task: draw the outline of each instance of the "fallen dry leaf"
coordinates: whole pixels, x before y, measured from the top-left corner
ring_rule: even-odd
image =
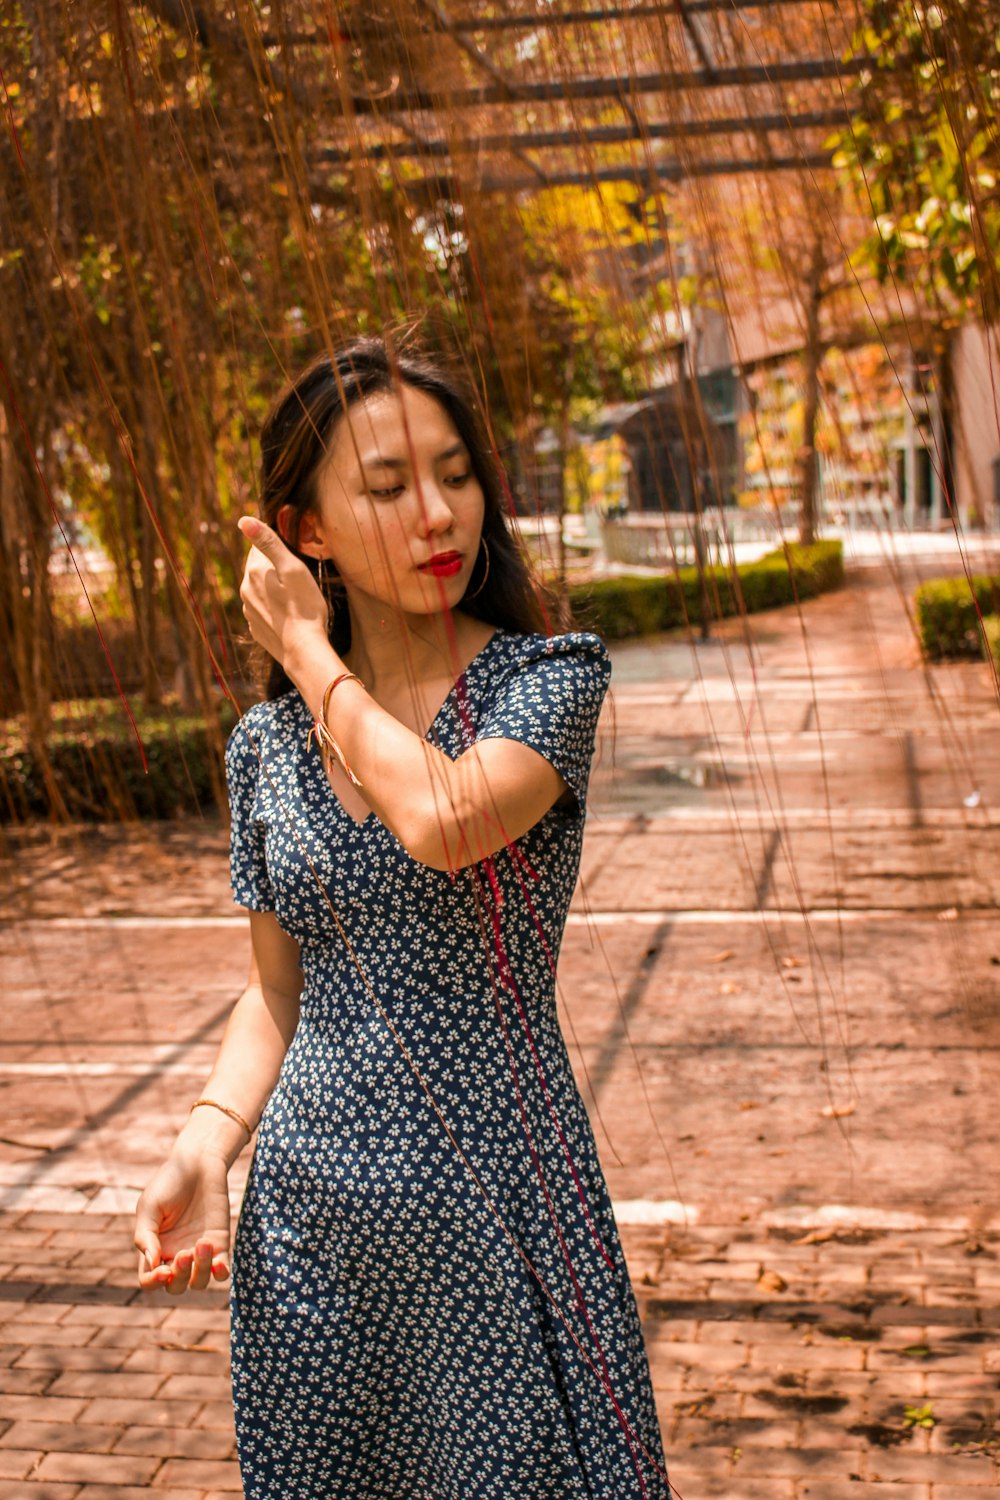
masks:
[[[757,1286],[760,1290],[776,1293],[784,1292],[787,1288],[787,1282],[779,1273],[769,1270],[764,1270],[758,1279]]]
[[[781,959],[782,966],[787,969],[802,967],[805,961],[797,956],[787,955]]]
[[[792,1243],[797,1246],[808,1246],[827,1242],[837,1238],[838,1232],[836,1228],[827,1227],[813,1230]]]
[[[942,921],[956,921],[958,918],[958,909],[953,907],[942,910],[937,916],[937,920]]]
[[[757,1109],[762,1107],[759,1101],[747,1099],[739,1101],[738,1108],[742,1111],[747,1111]]]
[[[820,1112],[824,1118],[840,1118],[852,1115],[856,1109],[856,1101],[851,1101],[844,1104],[829,1104],[823,1107]]]
[[[740,993],[742,986],[736,982],[732,981],[724,981],[719,988],[719,993],[723,995],[734,995]]]
[[[710,963],[720,963],[730,960],[734,955],[734,950],[730,949],[726,949],[716,954],[707,961]]]

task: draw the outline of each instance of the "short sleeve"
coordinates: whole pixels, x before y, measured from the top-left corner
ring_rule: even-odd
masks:
[[[232,730],[224,753],[231,818],[230,829],[230,873],[234,902],[255,911],[274,911],[275,902],[267,868],[264,842],[265,824],[254,816],[260,766],[254,743],[259,740],[259,730],[244,716]]]
[[[528,635],[516,643],[513,661],[505,666],[478,729],[475,739],[510,738],[533,748],[554,766],[575,796],[577,812],[584,810],[599,716],[611,676],[611,660],[602,640],[590,632],[574,632],[559,636]]]

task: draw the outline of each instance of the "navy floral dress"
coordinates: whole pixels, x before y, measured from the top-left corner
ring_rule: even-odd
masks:
[[[452,875],[416,862],[373,813],[359,824],[337,800],[315,747],[306,751],[310,712],[297,690],[252,707],[234,730],[225,753],[231,805],[231,876],[236,903],[270,911],[299,944],[304,981],[299,1024],[261,1122],[234,1246],[232,1301],[233,1386],[240,1462],[247,1500],[666,1500],[668,1487],[639,1320],[591,1130],[557,1022],[554,967],[579,866],[588,775],[611,663],[599,638],[580,631],[553,638],[498,630],[461,675],[426,736],[454,758],[476,739],[511,738],[534,748],[557,768],[574,795],[496,857]]]

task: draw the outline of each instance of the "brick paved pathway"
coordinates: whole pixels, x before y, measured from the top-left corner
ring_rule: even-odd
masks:
[[[571,1053],[592,1112],[641,1306],[672,1475],[683,1500],[887,1500],[887,1491],[928,1500],[965,1500],[1000,1482],[1000,955],[996,704],[977,666],[920,671],[893,582],[867,572],[842,595],[806,607],[809,661],[792,614],[757,620],[756,701],[736,623],[706,648],[639,642],[616,649],[617,750],[598,773],[583,876],[560,960],[561,1001]],[[129,1225],[136,1196],[199,1086],[246,970],[247,930],[229,900],[223,830],[213,822],[128,831],[21,835],[0,848],[6,922],[0,923],[0,981],[6,1000],[0,1068],[0,1500],[129,1500],[140,1494],[190,1500],[239,1495],[228,1384],[225,1292],[145,1300],[135,1287]],[[245,1158],[231,1185],[238,1203]]]
[[[890,1483],[923,1500],[975,1500],[974,1491],[1000,1483],[1000,1235],[935,1231],[774,1231],[765,1237],[748,1230],[625,1227],[625,1244],[641,1305],[672,1478],[683,1498],[862,1500]],[[147,1489],[167,1500],[215,1500],[239,1491],[227,1373],[227,1298],[216,1290],[174,1301],[145,1298],[134,1289],[125,1217],[28,1212],[6,1216],[0,1235],[6,1266],[0,1289],[0,1385],[5,1428],[0,1436],[0,1496],[5,1500],[129,1500]],[[105,1269],[112,1248],[119,1269]]]

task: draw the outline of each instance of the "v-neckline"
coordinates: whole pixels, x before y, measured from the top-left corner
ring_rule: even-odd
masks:
[[[457,690],[460,681],[468,678],[468,674],[480,661],[499,636],[504,633],[500,627],[496,627],[493,632],[459,673],[422,736],[423,741],[428,741]],[[314,754],[323,782],[331,795],[337,809],[360,831],[377,815],[372,809],[360,820],[347,808],[330,779],[318,751],[309,753]],[[306,715],[311,721],[311,715],[304,698],[298,695]]]

